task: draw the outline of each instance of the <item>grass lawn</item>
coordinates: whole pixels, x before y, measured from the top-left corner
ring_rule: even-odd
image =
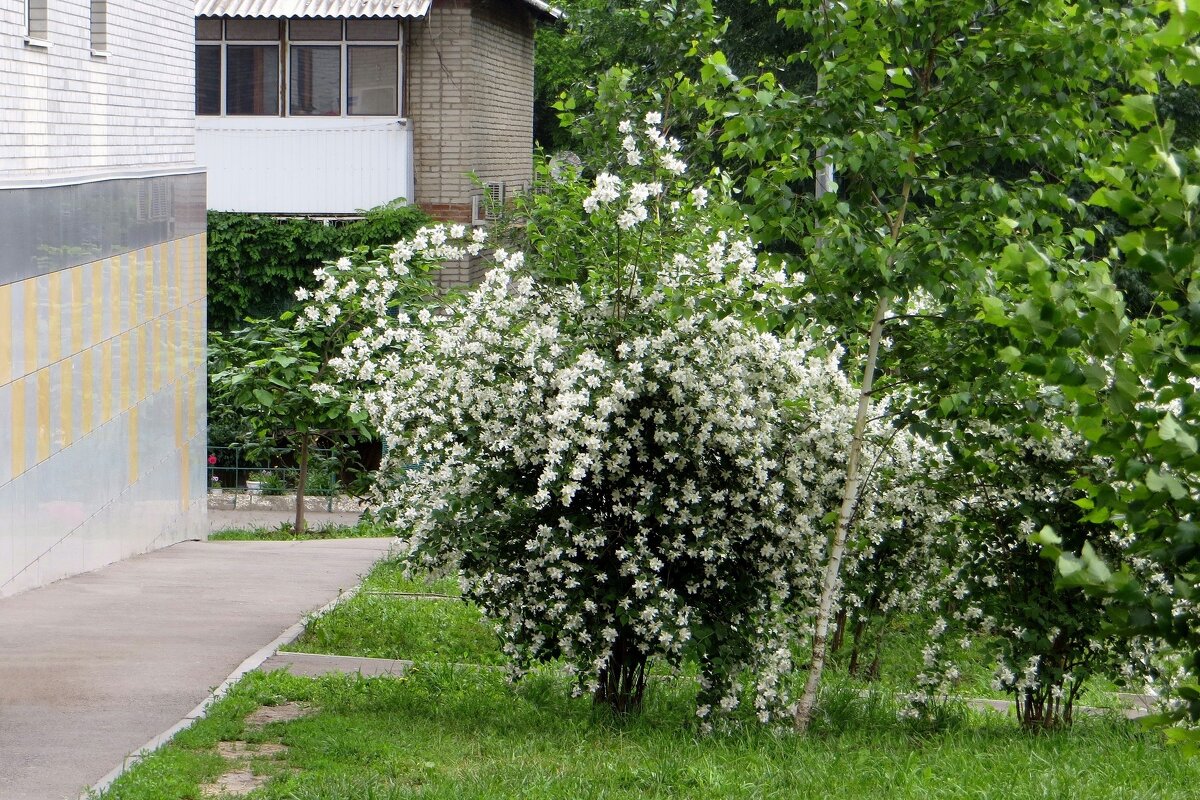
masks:
[[[395,562],[381,561],[365,580],[359,593],[324,616],[310,622],[304,634],[294,643],[284,648],[289,651],[459,663],[498,665],[506,662],[495,634],[484,622],[476,607],[461,600],[455,579],[428,581],[406,578],[403,569]],[[397,593],[447,595],[444,599],[398,597]]]
[[[313,539],[391,537],[396,535],[395,529],[382,524],[370,522],[360,522],[354,526],[332,525],[317,527],[311,525],[303,535],[296,535],[289,523],[276,528],[232,529],[210,534],[209,541],[218,541],[267,540],[272,541],[301,541]]]
[[[811,735],[803,738],[738,720],[701,735],[694,714],[695,682],[688,677],[662,677],[651,682],[643,715],[623,721],[593,707],[589,698],[570,698],[570,683],[559,671],[547,667],[512,685],[502,671],[479,666],[451,666],[444,662],[503,663],[495,638],[473,607],[457,599],[417,599],[399,594],[458,594],[456,582],[407,579],[398,565],[384,561],[370,574],[360,594],[313,624],[292,649],[413,659],[419,665],[404,678],[327,677],[315,680],[278,673],[249,675],[201,721],[115,783],[107,797],[120,800],[203,797],[201,787],[232,769],[257,773],[262,784],[247,796],[264,800],[389,800],[404,798],[836,798],[863,800],[867,798],[1140,798],[1194,800],[1200,795],[1200,759],[1186,761],[1159,737],[1117,717],[1084,717],[1069,731],[1032,736],[1019,731],[1012,717],[951,705],[932,723],[907,719],[889,690],[862,697],[861,686],[832,671]],[[260,706],[304,703],[310,715],[257,727],[246,720]],[[235,759],[224,742],[249,742],[251,747],[274,745],[280,752]],[[905,659],[896,651],[886,665],[899,680]]]
[[[116,783],[108,797],[122,800],[200,797],[199,786],[226,768],[214,750],[221,739],[280,743],[288,748],[280,757],[256,759],[252,768],[272,778],[251,797],[303,800],[431,798],[855,798],[1141,798],[1194,800],[1200,781],[1200,761],[1187,762],[1126,722],[1102,719],[1082,720],[1071,732],[1036,736],[1021,734],[1009,718],[957,710],[935,731],[897,717],[898,707],[887,701],[864,702],[848,692],[831,691],[811,737],[775,734],[752,725],[704,736],[694,729],[688,681],[654,683],[644,715],[622,723],[594,711],[588,698],[570,699],[564,679],[548,671],[535,674],[513,687],[497,671],[428,666],[404,678],[363,679],[333,676],[318,680],[252,673],[209,716]],[[247,732],[242,719],[258,705],[290,700],[312,704],[312,716]]]

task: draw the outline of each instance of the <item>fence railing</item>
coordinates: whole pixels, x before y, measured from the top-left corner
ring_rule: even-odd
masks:
[[[298,474],[293,450],[285,447],[244,446],[208,447],[208,477],[210,489],[215,490],[247,491],[254,494],[281,495],[294,493]],[[339,477],[341,464],[330,449],[314,449],[310,454],[308,478],[305,490],[305,495],[331,497],[345,492],[345,487]]]

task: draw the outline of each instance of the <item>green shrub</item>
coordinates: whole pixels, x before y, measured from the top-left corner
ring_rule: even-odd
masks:
[[[419,208],[407,204],[401,199],[366,211],[363,218],[343,225],[328,225],[321,221],[301,218],[282,219],[261,215],[227,212],[208,212],[208,317],[210,329],[224,331],[235,327],[248,317],[273,318],[294,304],[294,292],[299,286],[312,286],[312,273],[322,262],[339,258],[345,250],[363,246],[374,248],[409,236],[430,220]]]

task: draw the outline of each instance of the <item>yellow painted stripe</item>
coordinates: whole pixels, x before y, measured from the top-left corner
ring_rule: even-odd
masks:
[[[177,341],[177,332],[180,325],[180,310],[172,309],[165,320],[164,329],[164,337],[166,380],[168,384],[174,383],[177,371],[177,358],[178,354]]]
[[[128,289],[128,314],[124,324],[127,330],[136,328],[139,323],[138,314],[139,300],[138,267],[139,253],[131,252],[122,257],[122,266],[126,273],[126,278]]]
[[[12,434],[11,457],[12,477],[16,478],[26,470],[26,406],[25,389],[26,381],[18,378],[12,385],[11,405],[12,409]]]
[[[85,267],[81,266],[73,269],[70,274],[71,292],[71,353],[81,353],[84,348],[83,334],[84,312],[84,306],[83,299],[84,295],[83,282]]]
[[[188,310],[182,306],[177,312],[172,337],[174,352],[173,360],[174,368],[173,380],[183,375],[186,369],[186,363],[184,359],[186,334],[188,321]]]
[[[120,336],[120,373],[119,377],[120,387],[118,414],[123,413],[131,406],[133,359],[132,349],[133,345],[133,332],[126,332]]]
[[[62,275],[59,271],[48,275],[49,294],[48,298],[49,302],[48,316],[49,324],[49,363],[55,363],[62,359],[62,310],[65,303],[62,284]]]
[[[81,414],[80,418],[81,436],[87,436],[94,428],[94,404],[95,400],[94,381],[94,359],[98,356],[100,351],[96,349],[89,349],[80,356],[81,362]]]
[[[150,325],[142,325],[133,332],[135,339],[135,380],[136,390],[134,402],[139,402],[148,396],[147,385],[148,331]]]
[[[130,436],[128,457],[129,473],[128,484],[136,483],[139,475],[139,456],[138,411],[136,406],[129,410],[128,415]]]
[[[37,388],[37,418],[35,463],[40,463],[49,458],[51,441],[50,404],[50,367],[39,371],[35,376]]]
[[[157,300],[154,275],[157,268],[157,247],[146,247],[143,252],[145,256],[142,262],[142,296],[143,303],[142,310],[142,319],[154,319]]]
[[[108,273],[108,280],[109,290],[108,299],[113,312],[113,323],[108,327],[108,338],[117,338],[128,326],[128,307],[133,301],[125,289],[125,265],[127,258],[122,255],[113,255],[113,271]],[[122,318],[121,311],[126,311],[125,318]]]
[[[114,397],[113,376],[113,339],[107,339],[102,343],[100,352],[101,366],[101,414],[100,423],[104,424],[113,418],[113,401]]]
[[[200,252],[197,272],[197,279],[195,299],[199,300],[207,296],[207,233],[199,235],[200,245]]]
[[[183,307],[180,312],[180,322],[176,333],[177,337],[178,369],[180,376],[184,375],[190,369],[189,340],[190,323],[192,314],[190,307]]]
[[[12,284],[0,285],[0,386],[9,383],[13,378],[13,352],[15,340],[13,328]]]
[[[171,282],[170,278],[172,262],[169,257],[171,250],[171,244],[163,242],[158,248],[158,268],[156,272],[156,282],[159,289],[158,293],[159,299],[158,316],[164,316],[172,306],[171,299]]]
[[[164,332],[162,318],[155,318],[150,326],[148,334],[151,338],[151,350],[152,390],[155,392],[159,391],[162,385],[162,340]]]
[[[173,307],[177,308],[184,305],[184,289],[183,285],[184,267],[184,254],[187,248],[184,245],[184,240],[178,239],[173,242],[173,268],[174,272],[173,287]]]
[[[31,374],[38,369],[37,345],[38,341],[37,323],[40,315],[37,296],[37,279],[30,279],[23,282],[24,292],[24,335],[23,374]]]
[[[187,400],[186,404],[187,408],[187,437],[189,440],[197,435],[197,387],[196,372],[192,371],[189,375],[187,380],[188,388]]]
[[[112,268],[117,259],[108,259],[94,264],[90,272],[91,280],[90,304],[88,310],[92,320],[92,334],[89,342],[89,346],[94,346],[105,339],[104,320],[104,310],[106,305],[103,301],[104,295],[104,277],[106,270],[116,271]]]
[[[184,371],[191,372],[194,368],[199,356],[196,350],[195,331],[197,324],[197,304],[193,304],[187,308],[185,327],[182,338],[184,351],[183,364]]]
[[[60,414],[61,448],[67,448],[74,440],[74,391],[73,358],[61,361],[60,370],[61,381],[60,386]]]

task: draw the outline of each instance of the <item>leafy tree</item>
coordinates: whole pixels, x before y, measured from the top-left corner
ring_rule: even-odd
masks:
[[[1110,131],[1104,109],[1117,94],[1116,84],[1134,65],[1125,45],[1144,23],[1144,12],[1101,3],[1056,1],[1039,3],[931,0],[897,3],[853,0],[836,3],[780,3],[779,22],[809,46],[794,55],[819,77],[811,92],[786,86],[771,72],[742,79],[719,52],[705,60],[702,96],[724,159],[744,185],[743,205],[760,238],[795,242],[824,318],[842,327],[862,366],[864,410],[879,366],[886,378],[913,380],[914,407],[945,413],[981,402],[971,389],[981,371],[995,370],[1004,337],[989,337],[962,348],[963,361],[951,362],[915,348],[906,355],[927,357],[922,363],[899,363],[889,335],[906,324],[912,300],[922,298],[920,316],[967,335],[975,331],[976,295],[988,290],[993,265],[1013,240],[1034,243],[1045,253],[1068,253],[1092,234],[1078,226],[1079,208],[1068,189],[1081,174],[1081,155],[1106,146]],[[851,447],[843,505],[828,562],[825,597],[817,614],[810,684],[795,714],[798,728],[807,727],[822,670],[830,611],[834,605],[845,537],[858,494],[859,435]],[[827,165],[837,174],[836,190],[813,196],[814,176]],[[895,391],[896,380],[887,380],[879,391]]]
[[[398,301],[391,306],[372,306],[363,302],[357,284],[340,284],[335,295],[330,287],[340,273],[355,270],[392,252],[390,247],[379,247],[373,253],[362,245],[336,261],[329,262],[313,272],[316,289],[299,288],[295,296],[303,302],[317,296],[337,312],[322,325],[311,324],[317,320],[286,311],[273,320],[252,320],[247,327],[227,333],[210,333],[210,362],[216,367],[210,377],[210,409],[218,421],[234,417],[261,442],[270,443],[283,439],[295,449],[298,469],[295,532],[304,532],[304,498],[311,456],[319,442],[345,444],[373,437],[365,412],[353,408],[349,398],[329,385],[339,380],[333,365],[354,338],[372,336],[372,328],[394,311]],[[413,275],[390,283],[412,288],[405,297],[419,305],[437,294],[433,285],[424,275]],[[368,276],[363,282],[383,280],[380,276]]]
[[[1129,92],[1112,104],[1113,122],[1124,127],[1126,135],[1110,149],[1097,153],[1089,174],[1100,187],[1088,202],[1119,217],[1125,228],[1107,261],[1146,276],[1154,296],[1148,313],[1131,316],[1123,296],[1109,279],[1109,262],[1048,257],[1036,248],[1013,247],[1006,253],[1004,294],[986,305],[983,317],[1008,332],[1015,341],[1005,358],[1017,369],[1048,376],[1073,403],[1073,427],[1089,440],[1094,452],[1112,460],[1117,479],[1107,482],[1082,481],[1090,521],[1116,520],[1133,538],[1132,552],[1123,559],[1106,558],[1090,541],[1081,547],[1051,525],[1039,536],[1047,555],[1055,559],[1063,582],[1109,597],[1112,623],[1120,630],[1156,637],[1173,647],[1160,661],[1179,703],[1163,721],[1190,721],[1193,729],[1171,728],[1167,734],[1197,752],[1200,746],[1200,596],[1200,525],[1196,522],[1200,492],[1200,394],[1200,251],[1197,247],[1196,203],[1200,195],[1200,152],[1186,139],[1175,141],[1173,124],[1161,116],[1160,92],[1175,96],[1192,91],[1200,80],[1200,60],[1194,44],[1200,32],[1200,3],[1155,3],[1165,23],[1128,44],[1138,63]]]
[[[329,360],[337,351],[342,340],[335,331],[297,332],[290,322],[293,312],[285,312],[278,320],[250,320],[248,326],[228,333],[211,332],[209,342],[212,358],[225,366],[210,377],[210,409],[217,420],[235,415],[240,426],[260,443],[274,445],[286,441],[295,454],[298,469],[293,530],[298,535],[306,530],[304,501],[313,453],[321,443],[332,445],[348,444],[373,437],[363,414],[352,411],[348,402],[335,394],[322,392],[313,385],[330,378]]]

